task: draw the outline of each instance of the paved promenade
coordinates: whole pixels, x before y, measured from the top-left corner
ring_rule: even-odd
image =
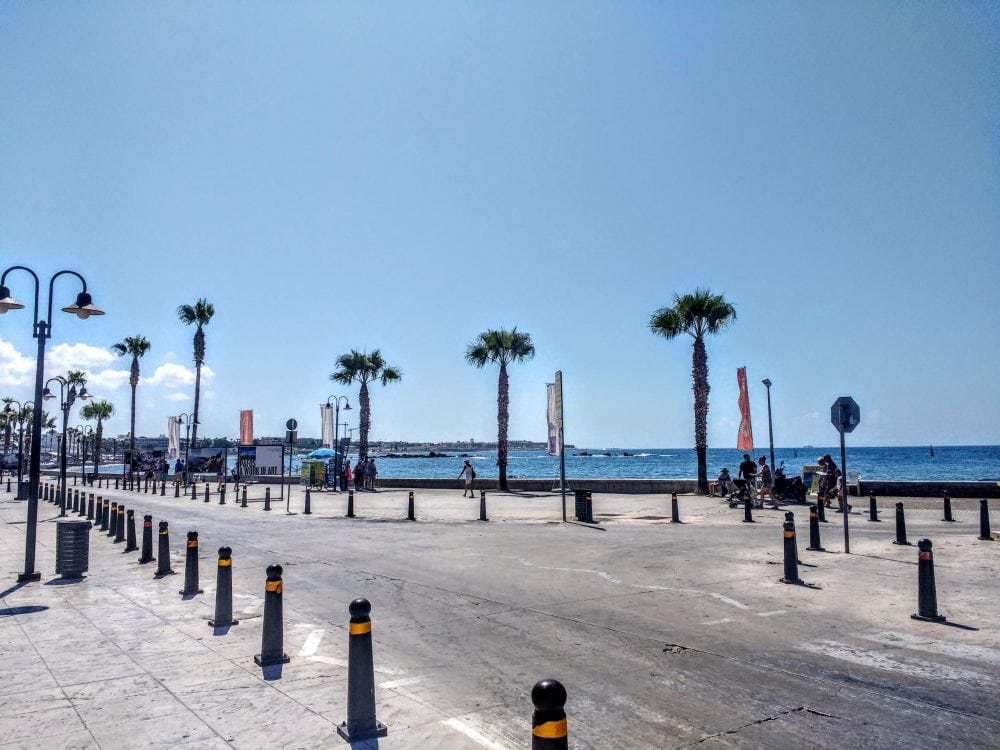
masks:
[[[0,748],[325,748],[347,746],[335,733],[347,710],[347,604],[360,595],[372,601],[377,713],[389,736],[354,746],[393,749],[501,750],[530,747],[531,687],[539,678],[556,677],[566,686],[570,748],[997,748],[1000,736],[1000,541],[978,541],[978,501],[953,500],[955,523],[941,523],[941,500],[906,501],[908,540],[933,539],[939,608],[948,624],[916,622],[917,548],[894,545],[893,498],[879,499],[884,523],[868,523],[865,497],[850,518],[852,555],[843,554],[842,516],[830,513],[822,529],[825,552],[808,552],[808,512],[794,505],[803,586],[782,585],[782,511],[756,511],[754,525],[719,500],[685,495],[679,500],[682,524],[670,524],[670,497],[643,495],[595,495],[595,526],[562,522],[559,495],[488,493],[489,523],[478,522],[479,503],[453,491],[417,491],[416,522],[406,521],[407,491],[356,494],[354,519],[345,518],[346,493],[314,493],[309,517],[296,487],[288,515],[275,490],[271,513],[263,512],[263,489],[251,488],[249,508],[240,508],[230,490],[226,505],[170,496],[92,490],[170,524],[173,575],[154,580],[156,563],[145,565],[105,534],[91,531],[89,572],[83,580],[63,581],[53,572],[57,507],[43,501],[39,507],[37,566],[43,581],[17,585],[23,565],[26,503],[0,491],[0,665]],[[260,650],[265,567],[284,565],[284,646],[291,663],[262,670],[252,659]],[[217,549],[233,548],[234,614],[241,622],[225,631],[212,630]],[[199,531],[201,595],[182,598],[185,531]]]

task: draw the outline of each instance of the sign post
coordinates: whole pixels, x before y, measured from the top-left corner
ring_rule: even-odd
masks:
[[[288,461],[288,467],[289,479],[291,474],[291,461],[294,450],[294,444],[297,439],[297,420],[293,418],[289,418],[286,422],[286,440],[289,444]],[[284,498],[285,490],[285,473],[284,468],[285,458],[283,454],[282,459],[282,470],[281,475],[282,479],[281,488],[282,497]],[[288,510],[288,505],[290,502],[290,487],[288,493],[288,499],[286,503],[286,513]]]
[[[852,432],[860,422],[860,406],[849,396],[844,396],[837,399],[831,407],[831,422],[838,429],[840,438],[841,464],[843,492],[845,553],[850,554],[849,533],[849,504],[845,440],[845,433]]]

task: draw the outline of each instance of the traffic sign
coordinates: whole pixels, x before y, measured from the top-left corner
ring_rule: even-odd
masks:
[[[844,396],[837,399],[831,407],[831,421],[834,427],[845,433],[852,432],[855,427],[860,423],[860,407],[850,396]]]
[[[289,418],[286,423],[286,430],[297,430],[297,420],[293,418]]]

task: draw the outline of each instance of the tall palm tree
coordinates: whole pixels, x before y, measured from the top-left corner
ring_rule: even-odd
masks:
[[[94,462],[94,471],[95,475],[99,474],[99,469],[100,455],[103,438],[103,421],[114,414],[114,408],[112,404],[104,399],[103,400],[86,404],[80,411],[80,417],[86,421],[96,420]],[[134,419],[134,394],[133,396],[133,421]]]
[[[10,445],[12,437],[12,431],[13,427],[17,422],[18,413],[12,410],[7,412],[6,408],[15,400],[9,396],[2,399],[5,409],[0,411],[0,427],[3,431],[4,446],[3,453],[7,455],[10,451]]]
[[[509,331],[505,329],[489,330],[482,333],[468,346],[465,356],[466,362],[479,368],[491,363],[500,365],[497,402],[498,410],[498,439],[497,444],[499,475],[499,488],[504,491],[508,491],[507,474],[507,452],[509,417],[509,379],[507,369],[508,364],[530,360],[535,355],[535,349],[529,334],[520,332],[515,327]]]
[[[368,457],[368,437],[371,424],[370,399],[368,383],[380,380],[383,386],[401,380],[402,374],[399,368],[387,364],[378,349],[374,349],[370,354],[353,350],[348,354],[341,355],[336,362],[338,369],[330,375],[330,379],[345,386],[355,382],[360,383],[359,396],[360,411],[359,418],[359,438],[358,455],[362,462]]]
[[[692,372],[694,399],[694,427],[698,469],[698,491],[704,494],[708,494],[707,457],[707,420],[709,391],[707,353],[704,340],[705,335],[717,333],[737,319],[735,308],[720,295],[716,295],[706,288],[696,288],[695,292],[681,296],[675,293],[673,306],[659,309],[650,316],[649,326],[652,332],[669,340],[685,332],[693,337]]]
[[[196,445],[199,420],[200,386],[201,370],[205,356],[205,338],[203,329],[210,321],[215,313],[214,306],[204,298],[199,298],[194,305],[182,305],[177,308],[178,318],[187,325],[196,325],[196,330],[193,338],[194,358],[196,366],[196,379],[191,440],[190,445]]]
[[[151,347],[151,343],[144,337],[140,335],[127,337],[122,341],[112,345],[111,349],[120,356],[130,355],[132,358],[130,371],[131,403],[129,442],[130,456],[134,455],[135,441],[136,392],[140,377],[139,359],[147,353]],[[100,430],[101,424],[99,419],[98,424],[98,430]]]

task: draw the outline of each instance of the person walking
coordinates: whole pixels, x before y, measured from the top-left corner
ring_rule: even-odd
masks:
[[[376,491],[377,467],[374,458],[368,458],[365,469],[365,487],[370,491]]]
[[[359,457],[354,469],[354,483],[355,489],[359,491],[363,488],[365,464]]]
[[[763,507],[764,496],[767,496],[771,502],[771,509],[779,509],[778,503],[772,492],[773,482],[773,478],[771,470],[767,464],[767,460],[765,456],[761,456],[759,460],[760,467],[755,476],[761,478],[761,487],[759,493],[759,499]]]
[[[473,467],[468,459],[465,459],[463,467],[458,478],[464,478],[464,484],[463,497],[469,497],[474,498],[473,487],[473,481],[476,475]]]

